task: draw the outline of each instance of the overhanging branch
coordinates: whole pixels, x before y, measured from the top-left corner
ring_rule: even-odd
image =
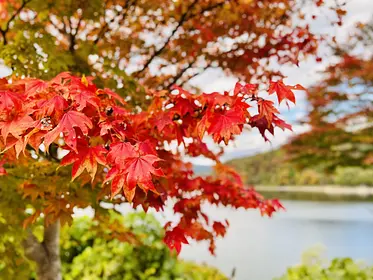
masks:
[[[21,6],[15,11],[7,22],[4,29],[0,29],[0,33],[2,34],[3,40],[3,44],[5,45],[7,44],[7,40],[6,35],[9,30],[10,26],[10,25],[17,16],[18,16],[28,3],[29,3],[33,0],[22,0]]]

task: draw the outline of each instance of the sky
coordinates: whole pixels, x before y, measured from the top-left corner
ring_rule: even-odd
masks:
[[[230,142],[225,148],[225,155],[221,158],[224,160],[247,156],[275,149],[284,144],[295,134],[304,132],[308,129],[307,125],[298,124],[305,115],[307,111],[307,101],[306,103],[304,92],[298,91],[296,93],[297,102],[296,106],[291,106],[289,111],[286,105],[282,104],[280,110],[282,118],[293,125],[293,132],[289,131],[283,131],[277,128],[275,130],[275,137],[269,137],[271,142],[265,142],[257,130],[245,131],[242,135],[238,136],[234,142]],[[346,39],[352,27],[358,22],[366,22],[372,17],[373,5],[373,0],[345,0],[347,4],[346,8],[347,12],[343,26],[338,28],[332,27],[327,22],[327,14],[320,16],[317,20],[310,22],[311,30],[317,33],[322,33],[335,34],[338,40],[342,41]],[[333,62],[333,57],[328,57],[321,63],[317,63],[311,58],[304,61],[300,62],[299,67],[293,66],[283,66],[273,65],[274,69],[280,69],[288,77],[284,80],[286,84],[301,84],[306,88],[317,83],[322,78],[320,71],[327,65]],[[233,77],[228,77],[221,71],[214,69],[206,71],[203,75],[197,76],[199,77],[191,82],[198,86],[205,92],[209,92],[229,90],[233,89],[237,79]],[[197,158],[187,159],[195,164],[202,165],[213,165],[212,161],[202,157]],[[0,78],[10,74],[9,70],[0,65]],[[325,48],[320,51],[327,56],[327,51]],[[208,144],[212,145],[211,139],[205,139]],[[326,3],[333,0],[325,0]],[[306,13],[311,11],[303,11]]]

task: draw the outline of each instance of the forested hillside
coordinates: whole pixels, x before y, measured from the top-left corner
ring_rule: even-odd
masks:
[[[334,171],[327,174],[321,164],[312,168],[301,169],[289,160],[284,150],[280,149],[252,156],[229,161],[228,164],[234,167],[243,177],[245,184],[262,185],[323,185],[327,184],[350,185],[368,185],[373,186],[373,168],[351,167],[339,167]]]

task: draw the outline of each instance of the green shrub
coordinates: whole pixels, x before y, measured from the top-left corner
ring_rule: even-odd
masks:
[[[88,280],[130,280],[134,279],[143,280],[203,280],[207,279],[220,280],[227,279],[218,270],[208,267],[185,262],[178,260],[174,252],[170,252],[163,242],[163,229],[157,220],[151,215],[143,213],[132,213],[125,216],[113,214],[114,218],[122,223],[141,240],[141,244],[136,244],[128,242],[123,242],[116,239],[110,239],[99,237],[95,232],[90,230],[96,223],[88,218],[81,218],[74,221],[72,227],[64,229],[61,240],[61,252],[63,264],[63,276],[64,280],[71,280],[75,279]]]
[[[335,178],[335,183],[341,185],[348,185],[353,186],[362,185],[373,186],[373,170],[372,168],[366,169],[358,167],[340,167],[336,169]]]
[[[177,258],[176,254],[170,251],[163,242],[164,231],[159,222],[152,215],[143,213],[130,213],[124,216],[112,213],[111,218],[121,224],[133,234],[133,240],[140,240],[140,242],[125,242],[111,236],[115,233],[109,228],[105,229],[99,228],[99,223],[87,217],[74,219],[72,226],[62,228],[61,233],[60,249],[63,275],[64,280],[144,280],[226,280],[227,278],[216,269],[204,265],[200,265],[190,262],[185,262]],[[4,230],[0,242],[0,254],[5,254],[10,250],[17,250],[19,257],[14,265],[8,262],[13,260],[0,258],[0,280],[34,279],[34,265],[25,259],[20,241],[24,237],[20,234],[21,238],[17,238],[16,231],[5,230],[6,222],[2,220],[0,215],[0,230]]]
[[[125,216],[115,215],[115,217],[141,239],[141,245],[126,242],[122,242],[117,239],[109,239],[100,237],[93,231],[89,229],[95,226],[95,222],[88,218],[81,218],[76,220],[70,228],[67,228],[63,231],[61,240],[61,252],[63,264],[63,276],[65,280],[79,279],[83,280],[108,279],[112,280],[149,279],[174,279],[175,275],[176,257],[170,253],[168,249],[162,242],[163,232],[160,225],[153,216],[142,213],[133,213]]]
[[[321,177],[322,175],[314,170],[308,169],[307,169],[300,171],[297,175],[297,184],[300,185],[319,185],[321,181]]]
[[[329,263],[322,258],[320,253],[307,251],[303,256],[301,264],[288,269],[285,275],[274,280],[369,280],[373,279],[373,266],[369,267],[362,262],[358,262],[348,258],[335,258]]]

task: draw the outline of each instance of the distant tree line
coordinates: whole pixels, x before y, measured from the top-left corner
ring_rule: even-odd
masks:
[[[238,170],[243,177],[244,182],[249,185],[328,185],[332,184],[347,186],[357,186],[362,185],[373,186],[373,167],[345,166],[340,166],[333,170],[328,172],[322,162],[311,167],[305,168],[300,167],[295,163],[289,160],[288,156],[282,148],[277,150],[253,156],[230,161],[229,164]]]

